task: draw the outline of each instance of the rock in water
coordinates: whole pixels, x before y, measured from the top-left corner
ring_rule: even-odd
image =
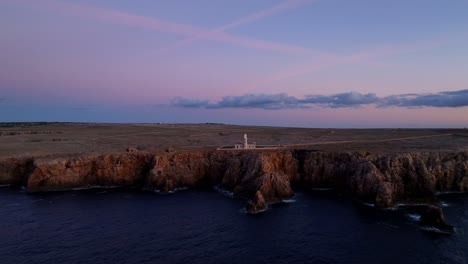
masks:
[[[266,203],[264,198],[261,192],[259,191],[257,191],[253,199],[249,201],[246,207],[247,212],[253,214],[263,211],[266,207]]]
[[[430,205],[428,205],[423,212],[420,219],[420,225],[428,227],[434,227],[438,229],[442,233],[451,233],[454,231],[453,227],[449,225],[445,222],[445,218],[442,209],[436,206]]]

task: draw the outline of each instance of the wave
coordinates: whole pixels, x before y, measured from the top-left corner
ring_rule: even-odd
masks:
[[[425,232],[428,232],[437,234],[446,235],[450,235],[453,233],[446,231],[444,231],[438,228],[431,226],[422,226],[424,227],[420,227],[420,231],[421,230]],[[456,229],[454,228],[453,232],[456,233]]]
[[[187,190],[190,188],[186,187],[178,187],[180,188],[175,188],[171,191],[167,192],[170,194],[171,194],[181,191]]]
[[[255,215],[265,213],[265,212],[270,210],[271,208],[270,204],[269,206],[268,204],[264,209],[253,212],[248,212],[246,208],[244,208],[238,211],[241,213],[242,213],[250,215]]]
[[[376,223],[381,225],[390,227],[396,229],[401,228],[395,225],[390,224],[385,222],[377,222],[379,223]]]
[[[441,195],[456,194],[464,194],[468,192],[463,191],[442,191],[444,192],[440,191],[442,192],[436,192],[435,195]]]
[[[175,188],[171,191],[168,193],[174,193],[180,191],[184,191],[190,189],[187,187],[177,187],[179,188]]]
[[[174,188],[173,190],[166,192],[161,191],[163,190],[157,189],[153,190],[154,193],[168,194],[172,194],[177,192],[180,191],[188,190],[190,188],[186,187],[177,187],[179,188]]]
[[[330,191],[334,189],[332,188],[310,188],[310,190],[315,191]]]
[[[416,221],[414,222],[419,222],[421,218],[421,215],[417,214],[407,214],[406,216],[411,220]]]
[[[234,197],[234,193],[221,188],[222,187],[216,186],[214,186],[213,189],[218,192],[224,195],[232,198]]]
[[[398,203],[400,204],[395,204],[395,205],[391,207],[383,208],[383,210],[392,211],[396,211],[402,208],[403,207],[412,207],[423,206],[434,205],[430,203]]]
[[[395,207],[408,207],[421,206],[434,205],[430,203],[398,203],[400,204],[396,204]]]
[[[52,190],[55,191],[64,191],[68,190],[77,191],[85,190],[100,189],[108,189],[119,188],[119,186],[104,186],[96,185],[94,186],[79,187],[68,189],[64,189]]]

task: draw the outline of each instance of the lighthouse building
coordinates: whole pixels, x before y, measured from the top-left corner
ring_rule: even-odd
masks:
[[[235,144],[235,149],[254,149],[256,148],[256,144],[255,142],[249,143],[248,141],[247,134],[244,134],[244,141],[243,143],[239,143]]]

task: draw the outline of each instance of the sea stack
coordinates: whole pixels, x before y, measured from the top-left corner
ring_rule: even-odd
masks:
[[[246,207],[247,212],[251,214],[255,214],[264,211],[266,208],[266,203],[264,198],[261,192],[259,191],[257,191],[254,196],[252,200],[249,201]]]

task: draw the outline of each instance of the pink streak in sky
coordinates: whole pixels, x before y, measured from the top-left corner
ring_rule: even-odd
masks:
[[[242,25],[247,24],[265,17],[271,16],[293,8],[295,8],[305,4],[313,3],[319,0],[287,0],[283,2],[269,8],[253,14],[239,19],[223,26],[214,30],[215,31],[222,31]]]
[[[242,88],[239,92],[245,91],[246,92],[251,90],[256,87],[299,76],[336,66],[350,64],[360,63],[365,61],[398,54],[414,52],[415,51],[428,50],[439,47],[449,42],[449,40],[445,37],[440,37],[424,42],[412,43],[408,44],[388,46],[377,49],[367,50],[344,56],[331,55],[329,54],[321,56],[312,63],[275,73],[260,80],[248,84],[242,87]]]
[[[100,8],[82,4],[68,3],[55,0],[29,1],[30,0],[6,0],[7,2],[16,3],[29,4],[39,8],[45,8],[49,10],[56,11],[81,17],[91,18],[109,23],[144,28],[160,32],[176,34],[192,38],[198,38],[202,37],[206,39],[222,42],[244,47],[300,55],[306,55],[317,54],[317,52],[303,47],[243,37],[233,35],[217,30],[208,30],[190,25],[170,22],[161,20],[155,18],[131,14],[116,10]],[[229,28],[252,21],[279,11],[285,8],[283,5],[272,10],[268,10],[263,13],[255,14],[250,17],[244,18],[227,25],[225,27]],[[305,0],[295,0],[287,2],[290,5],[297,5],[307,1]]]
[[[167,52],[177,48],[183,47],[188,45],[194,42],[199,39],[208,38],[209,40],[209,34],[213,34],[222,33],[227,30],[233,28],[243,25],[251,23],[260,19],[278,14],[291,9],[296,8],[302,5],[313,3],[319,0],[287,0],[268,8],[247,16],[243,17],[232,22],[205,33],[187,38],[177,42],[171,46],[163,48],[158,51],[163,52]]]

